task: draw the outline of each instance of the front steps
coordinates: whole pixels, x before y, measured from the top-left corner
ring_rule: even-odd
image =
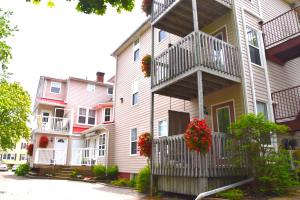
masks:
[[[75,168],[69,167],[62,167],[62,168],[56,171],[54,177],[56,179],[69,179],[72,177],[70,177],[73,170],[74,172]]]

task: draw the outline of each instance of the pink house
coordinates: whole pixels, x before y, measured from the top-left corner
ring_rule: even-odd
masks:
[[[113,92],[114,90],[113,79],[110,79],[110,83],[104,83],[104,73],[97,72],[95,81],[88,80],[72,77],[65,79],[60,79],[42,76],[40,78],[34,105],[34,125],[32,133],[32,142],[34,145],[34,150],[30,162],[31,165],[37,167],[41,165],[47,165],[51,164],[58,165],[90,165],[100,163],[108,165],[109,157],[106,151],[106,147],[108,143],[109,134],[113,132],[114,115],[113,114]],[[40,139],[43,136],[48,138],[48,144],[46,148],[41,148]]]

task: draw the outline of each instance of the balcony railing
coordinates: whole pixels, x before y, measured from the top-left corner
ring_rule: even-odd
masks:
[[[194,32],[185,37],[179,42],[160,54],[160,55],[153,59],[152,67],[151,71],[152,81],[152,88],[172,79],[198,66],[201,66],[211,71],[217,72],[222,75],[227,75],[235,77],[240,77],[240,64],[237,47],[231,45],[225,42],[205,33],[198,31],[200,32]]]
[[[34,163],[37,164],[42,164],[47,165],[51,164],[56,165],[66,165],[67,163],[67,150],[63,149],[50,149],[38,148],[35,152],[35,158]]]
[[[231,139],[223,133],[213,133],[212,140],[212,147],[208,154],[197,153],[188,149],[184,139],[183,135],[172,136],[170,137],[165,137],[153,140],[152,151],[152,166],[151,170],[154,175],[165,176],[174,176],[197,177],[213,177],[238,176],[247,175],[249,171],[245,154],[240,156],[240,160],[239,165],[236,164],[233,158],[234,153],[231,148],[227,148]],[[238,150],[239,146],[237,145],[236,149]]]
[[[299,34],[300,36],[300,6],[297,7],[271,20],[267,22],[262,25],[262,29],[264,34],[264,37],[265,47],[268,48],[283,41],[293,37],[294,36]]]
[[[151,16],[153,22],[155,20],[160,16],[170,7],[177,1],[181,1],[179,0],[153,0],[152,12]],[[232,0],[217,0],[215,1],[219,1],[223,3],[231,6],[232,4]]]
[[[70,132],[70,128],[71,120],[70,118],[52,117],[42,116],[37,116],[34,123],[34,129],[35,131],[52,132],[61,132],[68,133]]]
[[[274,116],[276,121],[285,120],[290,118],[297,117],[300,111],[300,86],[295,86],[297,87],[294,87],[272,93],[272,100],[274,103],[274,107],[273,105],[274,111]]]

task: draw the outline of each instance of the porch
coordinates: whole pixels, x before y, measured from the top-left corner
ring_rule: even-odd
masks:
[[[38,117],[37,115],[33,123],[34,124],[33,131],[43,133],[55,133],[70,134],[72,133],[71,126],[71,118],[57,117],[47,116],[43,116],[39,115]]]

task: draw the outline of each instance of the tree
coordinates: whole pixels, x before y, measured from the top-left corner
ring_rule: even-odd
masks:
[[[12,26],[10,21],[9,19],[12,14],[12,12],[4,11],[0,9],[0,63],[1,67],[0,72],[0,79],[4,79],[7,78],[7,64],[8,66],[10,60],[12,57],[11,51],[11,47],[7,44],[6,39],[12,36],[13,36],[13,32],[18,30],[16,26]]]
[[[129,11],[129,12],[133,10],[135,4],[135,0],[78,0],[78,5],[77,3],[76,9],[80,12],[82,12],[88,14],[104,15],[106,12],[107,8],[109,5],[116,9],[119,13],[123,10],[125,11]],[[40,0],[25,0],[28,2],[33,2],[34,4],[38,4],[42,1]],[[52,0],[48,0],[48,4],[49,8],[54,6],[54,2]],[[72,1],[70,0],[65,0],[68,1]]]
[[[0,148],[4,150],[14,148],[15,144],[22,138],[29,138],[30,133],[30,129],[28,128],[27,123],[29,121],[30,109],[31,102],[28,92],[24,90],[22,86],[18,83],[14,82],[15,83],[10,83],[3,79],[0,83]]]

